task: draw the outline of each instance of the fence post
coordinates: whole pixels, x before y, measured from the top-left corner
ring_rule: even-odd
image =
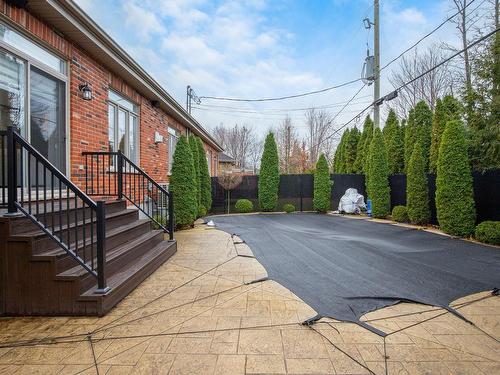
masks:
[[[117,194],[118,198],[116,199],[121,200],[123,197],[123,156],[121,150],[119,150],[117,154]]]
[[[173,235],[174,229],[174,220],[173,193],[169,191],[168,200],[168,223],[169,239],[172,240],[174,239]]]
[[[97,269],[98,287],[96,293],[103,294],[107,292],[111,289],[106,286],[106,277],[105,273],[106,261],[105,231],[105,201],[97,201],[96,225],[97,239]]]
[[[9,164],[7,165],[8,171],[7,178],[8,208],[8,212],[4,216],[15,216],[18,214],[17,207],[15,203],[17,200],[17,157],[14,138],[14,126],[8,126],[7,131],[7,160]],[[29,187],[28,188],[28,194],[30,194]]]

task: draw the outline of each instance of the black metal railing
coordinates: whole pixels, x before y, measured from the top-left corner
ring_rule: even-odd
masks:
[[[124,198],[136,207],[150,219],[156,227],[160,228],[173,239],[174,226],[173,213],[173,200],[172,193],[168,192],[166,188],[158,183],[143,170],[121,152],[82,152],[85,159],[85,190],[88,195],[101,196],[115,196],[119,199]]]
[[[61,171],[54,166],[39,152],[10,126],[6,131],[0,133],[1,137],[2,154],[0,169],[3,177],[6,169],[7,188],[5,193],[2,179],[2,189],[0,197],[3,202],[7,201],[7,211],[6,216],[17,216],[21,213],[27,217],[89,273],[97,278],[98,287],[97,292],[103,293],[107,291],[105,272],[106,256],[105,251],[105,202],[93,200],[68,179]]]

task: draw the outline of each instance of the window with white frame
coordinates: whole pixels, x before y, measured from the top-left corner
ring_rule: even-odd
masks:
[[[173,161],[173,157],[178,140],[180,135],[177,129],[171,128],[173,127],[168,127],[168,174],[171,174],[172,170]]]
[[[109,151],[114,152],[120,150],[131,160],[136,163],[139,161],[139,107],[128,99],[109,89],[108,100],[108,125],[109,147]]]

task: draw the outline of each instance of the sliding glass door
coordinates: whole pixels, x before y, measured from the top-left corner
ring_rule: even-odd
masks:
[[[64,173],[66,168],[66,151],[65,142],[66,138],[65,129],[65,83],[32,66],[30,72],[30,140],[32,145],[49,161],[57,168]]]

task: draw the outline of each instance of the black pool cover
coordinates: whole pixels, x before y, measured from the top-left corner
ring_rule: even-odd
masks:
[[[367,312],[402,301],[411,301],[445,308],[455,312],[448,305],[457,298],[481,291],[491,290],[500,286],[500,249],[489,247],[418,230],[364,220],[304,213],[283,215],[277,214],[262,215],[218,216],[211,217],[217,227],[231,234],[236,234],[249,245],[258,261],[266,268],[269,278],[278,282],[289,289],[317,311],[318,315],[358,323],[379,334],[384,333],[358,320]]]

